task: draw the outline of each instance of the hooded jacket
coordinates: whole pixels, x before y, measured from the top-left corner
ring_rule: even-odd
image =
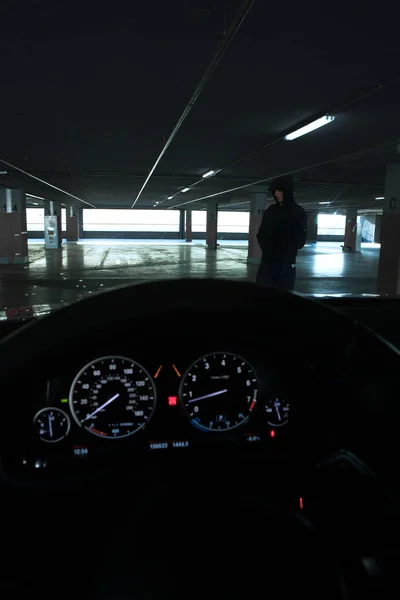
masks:
[[[283,191],[283,202],[279,203],[276,199],[274,204],[270,206],[265,210],[257,236],[258,242],[262,252],[262,260],[266,262],[272,262],[284,268],[288,265],[296,263],[297,251],[303,247],[306,241],[307,227],[307,221],[306,214],[303,208],[295,203],[293,193],[293,181],[292,177],[288,176],[277,179],[270,185],[269,190],[275,198],[274,194],[277,189]]]

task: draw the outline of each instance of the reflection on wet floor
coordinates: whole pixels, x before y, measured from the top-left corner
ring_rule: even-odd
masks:
[[[60,250],[44,250],[43,244],[36,241],[29,245],[30,263],[24,266],[0,266],[0,309],[15,309],[21,307],[57,305],[66,304],[107,288],[123,284],[170,278],[197,277],[210,277],[251,280],[255,279],[257,266],[247,264],[247,242],[222,242],[217,250],[207,250],[203,242],[188,243],[177,241],[141,241],[90,240],[82,242],[65,244]],[[379,254],[379,246],[372,244],[363,244],[361,253],[343,253],[339,243],[320,242],[308,245],[299,253],[297,264],[297,278],[296,291],[306,294],[319,295],[348,294],[375,294]]]

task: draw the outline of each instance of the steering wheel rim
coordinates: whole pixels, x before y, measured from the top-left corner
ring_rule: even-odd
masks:
[[[171,279],[123,286],[103,291],[59,309],[50,314],[28,323],[0,341],[0,379],[6,370],[12,367],[16,357],[8,358],[15,348],[16,343],[20,344],[24,341],[24,361],[28,360],[38,353],[38,347],[31,348],[32,336],[41,336],[42,346],[39,350],[46,350],[47,344],[54,341],[54,330],[58,327],[58,335],[68,340],[73,334],[77,339],[81,331],[76,332],[76,323],[85,324],[85,330],[89,330],[98,325],[101,317],[105,326],[112,326],[123,319],[131,318],[133,310],[141,313],[142,317],[157,312],[204,309],[218,311],[222,309],[227,310],[247,309],[250,317],[257,310],[265,310],[267,301],[273,303],[272,310],[279,306],[289,319],[296,318],[309,318],[312,309],[314,319],[326,320],[328,315],[338,323],[346,324],[350,327],[356,325],[349,318],[333,308],[323,305],[320,301],[294,293],[289,293],[272,288],[262,288],[246,281],[206,279]],[[397,350],[381,337],[380,341],[392,350]],[[20,349],[16,354],[20,357]],[[377,339],[374,333],[370,332]]]
[[[191,280],[170,280],[123,287],[107,291],[64,308],[48,316],[27,324],[10,336],[0,342],[0,384],[10,387],[12,376],[17,375],[22,366],[28,364],[34,369],[43,364],[51,366],[54,355],[53,336],[57,335],[66,348],[72,348],[82,339],[82,334],[96,337],[103,326],[111,330],[123,327],[127,320],[144,325],[152,322],[155,313],[159,313],[160,319],[177,316],[185,318],[196,316],[204,318],[213,313],[218,315],[218,322],[224,331],[229,329],[229,319],[236,314],[247,315],[250,324],[242,323],[241,332],[253,328],[253,335],[261,337],[271,331],[280,332],[283,326],[290,327],[300,320],[303,326],[303,334],[310,322],[318,330],[318,334],[323,336],[324,328],[329,326],[329,331],[336,333],[335,348],[339,354],[338,365],[344,369],[353,369],[360,359],[357,354],[360,349],[364,350],[363,357],[370,347],[375,348],[379,355],[394,365],[399,353],[389,344],[340,313],[329,308],[317,301],[272,289],[260,288],[250,283],[225,280]],[[0,424],[0,441],[4,437],[6,418]],[[37,344],[40,339],[39,353]]]
[[[293,340],[298,344],[298,351],[300,358],[302,353],[301,339],[315,334],[315,357],[319,356],[331,346],[330,357],[337,372],[342,374],[357,371],[358,377],[362,373],[370,352],[377,354],[381,360],[386,361],[386,370],[392,367],[394,372],[400,353],[385,341],[339,312],[314,299],[273,289],[261,288],[250,282],[241,281],[206,279],[178,279],[124,286],[103,292],[63,308],[49,315],[27,324],[0,342],[0,385],[5,391],[6,396],[13,393],[10,383],[25,369],[34,374],[41,371],[44,365],[50,370],[55,361],[60,342],[71,353],[82,343],[82,337],[92,336],[94,344],[104,330],[123,331],[130,322],[140,327],[154,328],[154,316],[159,315],[158,325],[164,328],[166,323],[198,318],[191,326],[195,336],[207,328],[206,319],[211,315],[219,315],[215,325],[223,332],[230,332],[232,328],[240,334],[250,336],[259,347],[272,335],[281,336],[283,328],[290,330]],[[5,418],[0,425],[0,439],[6,439],[8,444],[14,443],[4,428]],[[386,439],[387,443],[397,437],[395,429]],[[375,443],[365,434],[365,445]],[[320,346],[328,336],[333,337],[324,346]],[[176,329],[170,329],[170,335],[178,335]],[[7,408],[12,412],[13,406],[9,402]],[[386,380],[386,391],[391,394]],[[301,325],[300,332],[295,328]],[[400,424],[400,411],[397,419]],[[319,366],[325,368],[322,361]]]
[[[369,349],[374,349],[380,360],[387,362],[386,369],[398,361],[400,352],[387,341],[348,317],[314,299],[273,289],[261,288],[250,282],[241,281],[206,279],[167,280],[124,286],[105,291],[65,307],[37,320],[28,323],[0,341],[0,384],[6,387],[12,377],[19,374],[23,368],[36,366],[39,370],[45,365],[51,365],[60,343],[71,351],[79,345],[83,337],[93,336],[94,342],[102,330],[121,330],[129,323],[134,323],[149,330],[154,326],[154,315],[160,315],[159,321],[177,318],[182,321],[198,316],[198,321],[189,325],[199,333],[208,326],[202,319],[213,313],[219,315],[218,325],[225,332],[233,327],[253,340],[256,346],[273,333],[280,335],[283,327],[290,331],[294,341],[298,342],[301,353],[301,339],[295,339],[298,334],[296,326],[302,324],[301,335],[309,337],[314,329],[317,344],[331,335],[338,369],[360,368],[359,360],[366,360]]]

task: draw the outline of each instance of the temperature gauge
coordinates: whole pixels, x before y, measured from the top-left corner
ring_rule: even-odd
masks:
[[[277,395],[268,399],[265,406],[265,410],[267,418],[267,422],[273,427],[277,427],[285,425],[288,423],[289,417],[290,406],[288,401],[284,395]]]
[[[52,443],[59,442],[68,435],[70,428],[70,419],[64,411],[58,408],[48,407],[39,411],[34,417],[33,424],[35,431],[41,440],[48,443]]]

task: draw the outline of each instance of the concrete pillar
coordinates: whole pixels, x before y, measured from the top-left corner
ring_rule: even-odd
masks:
[[[309,243],[316,243],[317,241],[318,229],[318,214],[316,213],[307,213],[307,233],[306,242]]]
[[[61,210],[61,204],[56,204],[52,201],[45,200],[44,203],[44,226],[45,248],[48,249],[59,249],[62,245],[62,233]]]
[[[379,294],[386,294],[391,296],[400,295],[400,163],[387,166],[386,172],[384,200],[381,230],[381,245],[378,272],[378,279],[377,290]]]
[[[4,208],[5,212],[10,213],[14,212],[13,211],[12,194],[13,190],[10,189],[6,189],[5,192],[5,203]]]
[[[79,210],[75,207],[69,206],[66,210],[66,237],[67,241],[79,241]]]
[[[259,229],[266,206],[267,198],[265,193],[256,193],[251,195],[250,204],[249,233],[248,248],[248,256],[247,261],[251,264],[259,264],[261,260],[261,250],[256,236]]]
[[[217,249],[217,238],[218,216],[218,204],[215,202],[210,202],[207,206],[206,232],[206,245],[208,249]]]
[[[380,243],[381,239],[382,214],[376,214],[375,219],[375,223],[374,242],[376,243]]]
[[[184,238],[185,240],[185,211],[184,209],[180,209],[179,226],[179,239],[183,240]]]
[[[344,239],[343,251],[357,251],[357,246],[359,246],[358,252],[361,249],[360,244],[357,239],[357,208],[351,208],[346,209],[346,219]]]
[[[78,237],[79,239],[83,239],[84,237],[84,233],[83,214],[83,208],[77,208],[78,226]]]
[[[0,190],[0,264],[24,264],[28,262],[27,227],[26,220],[26,200],[25,195],[21,190],[15,189],[5,188]]]
[[[192,210],[190,209],[186,209],[185,214],[186,212],[185,225],[185,238],[186,242],[192,242],[193,238],[192,233]]]
[[[364,224],[364,216],[358,216],[356,222],[356,244],[355,251],[357,252],[361,252],[362,234],[363,234]]]

